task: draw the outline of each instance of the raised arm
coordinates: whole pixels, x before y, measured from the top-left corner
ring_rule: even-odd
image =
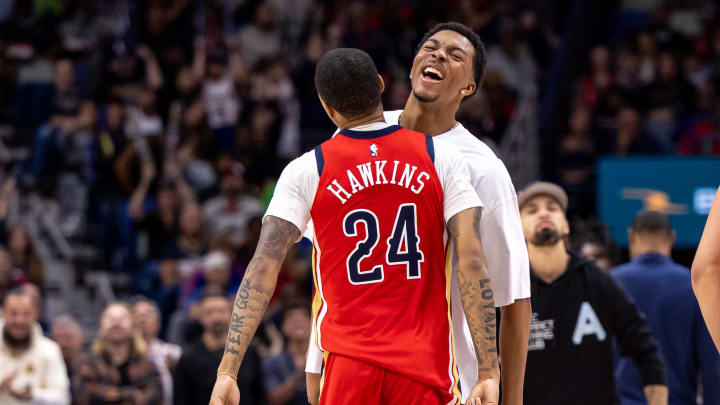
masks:
[[[716,347],[720,352],[720,310],[720,271],[720,233],[720,188],[716,194],[692,265],[692,285],[704,319]]]
[[[481,214],[481,208],[477,207],[464,210],[456,214],[448,221],[447,229],[453,243],[457,259],[457,268],[459,288],[463,307],[474,345],[478,363],[478,381],[467,400],[466,405],[488,404],[493,405],[498,403],[499,397],[499,380],[500,374],[498,365],[496,341],[496,321],[494,297],[485,260],[479,230],[479,225]]]
[[[300,230],[290,222],[273,216],[268,216],[264,219],[260,238],[254,255],[248,266],[236,296],[224,355],[218,369],[218,374],[216,382],[210,401],[211,405],[239,404],[239,392],[236,381],[236,377],[247,348],[253,337],[264,312],[275,289],[278,275],[289,248],[300,236]]]

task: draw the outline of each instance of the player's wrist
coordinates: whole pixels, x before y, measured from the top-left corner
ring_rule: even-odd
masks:
[[[217,377],[218,379],[222,378],[226,378],[228,377],[236,381],[237,381],[237,373],[233,373],[228,371],[218,371],[217,373]]]
[[[478,367],[478,382],[490,380],[499,381],[500,379],[500,371],[498,368],[490,369],[483,367]]]

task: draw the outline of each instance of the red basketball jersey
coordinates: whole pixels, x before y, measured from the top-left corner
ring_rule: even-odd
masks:
[[[344,130],[315,149],[319,173],[319,183],[310,213],[315,228],[313,266],[316,288],[313,307],[316,342],[322,350],[368,362],[444,390],[451,402],[458,392],[449,309],[450,266],[446,262],[446,245],[444,240],[443,189],[434,165],[434,145],[431,137],[396,126],[374,131]]]

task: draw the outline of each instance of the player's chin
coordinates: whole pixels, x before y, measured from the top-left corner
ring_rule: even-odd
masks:
[[[440,96],[440,92],[428,89],[419,88],[421,89],[413,89],[413,94],[415,98],[419,101],[424,103],[428,103],[436,101]]]

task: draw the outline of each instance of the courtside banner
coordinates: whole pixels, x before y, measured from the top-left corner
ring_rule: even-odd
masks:
[[[608,157],[600,160],[597,167],[597,204],[599,211],[599,219],[608,224],[613,238],[624,248],[628,243],[627,230],[638,211],[645,209],[659,211],[667,214],[677,234],[676,246],[682,248],[693,248],[697,246],[715,193],[720,183],[720,158],[702,157]]]

